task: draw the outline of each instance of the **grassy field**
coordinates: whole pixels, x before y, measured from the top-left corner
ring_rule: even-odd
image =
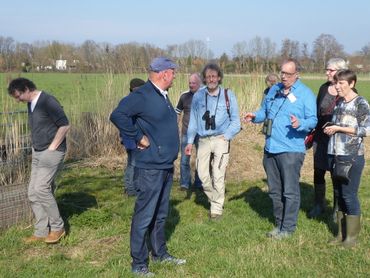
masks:
[[[222,221],[214,223],[207,220],[208,206],[205,196],[199,192],[185,194],[177,189],[179,183],[175,182],[171,198],[171,208],[167,226],[168,247],[175,256],[187,258],[188,263],[181,267],[150,265],[151,269],[160,277],[361,277],[369,277],[370,190],[367,185],[370,181],[370,166],[366,166],[360,191],[363,214],[363,227],[360,238],[360,245],[354,250],[345,250],[325,244],[335,230],[330,220],[330,212],[318,220],[310,220],[305,216],[311,206],[313,192],[312,185],[312,151],[308,152],[302,172],[302,200],[297,233],[287,241],[277,242],[265,238],[265,233],[273,227],[272,209],[268,194],[262,190],[265,186],[264,173],[261,162],[264,140],[259,126],[246,126],[233,142],[230,162],[227,173],[227,200],[225,204],[225,216]],[[67,225],[68,235],[60,244],[53,246],[39,244],[28,246],[23,245],[21,238],[32,234],[32,227],[18,226],[0,232],[0,277],[130,277],[129,232],[134,200],[122,196],[122,168],[125,154],[118,142],[116,129],[109,123],[108,115],[128,90],[128,81],[135,76],[87,74],[21,74],[33,80],[39,88],[53,93],[60,100],[72,122],[72,129],[69,135],[69,151],[90,158],[81,163],[70,163],[59,179],[58,202]],[[263,76],[254,75],[244,76],[225,76],[224,85],[236,92],[241,112],[254,110],[259,104],[264,87]],[[0,104],[4,111],[13,111],[26,108],[24,104],[17,104],[7,95],[6,86],[9,79],[20,75],[14,74],[0,74]],[[170,93],[171,100],[175,106],[180,94],[187,88],[187,79],[185,75],[178,74]],[[324,76],[306,75],[302,79],[315,93],[325,80]],[[360,93],[370,99],[370,79],[362,77],[357,86]],[[330,205],[332,192],[330,186],[327,199]],[[369,151],[365,159],[369,165],[370,157]],[[178,160],[175,169],[178,178]]]
[[[321,219],[309,220],[306,215],[310,208],[313,192],[311,182],[303,180],[301,184],[302,201],[297,230],[293,237],[283,241],[275,241],[265,237],[265,233],[273,228],[272,206],[267,193],[263,191],[265,182],[263,178],[227,184],[224,218],[218,222],[210,222],[207,217],[209,207],[204,194],[200,192],[184,192],[179,190],[179,185],[176,181],[172,191],[167,229],[168,248],[173,255],[187,259],[187,265],[178,267],[150,263],[150,269],[159,277],[369,277],[370,249],[369,241],[370,235],[369,212],[370,208],[369,169],[367,169],[361,185],[360,194],[363,212],[363,226],[360,236],[360,244],[353,251],[327,245],[327,241],[335,230],[330,218],[330,209]],[[85,168],[78,165],[65,170],[60,177],[57,198],[63,217],[67,225],[68,235],[60,244],[49,246],[42,243],[27,246],[23,244],[21,238],[32,234],[32,227],[14,227],[0,234],[0,277],[130,277],[129,234],[134,198],[122,197],[122,171],[111,171],[101,168]],[[331,191],[329,185],[328,204],[331,204]]]
[[[16,105],[9,103],[6,88],[10,79],[21,76],[33,80],[39,88],[52,93],[56,96],[68,111],[92,111],[96,109],[96,105],[102,105],[102,97],[107,89],[112,90],[115,100],[117,101],[128,93],[129,84],[129,80],[134,77],[138,77],[146,80],[147,76],[144,74],[133,75],[89,74],[65,73],[36,73],[8,74],[0,73],[0,93],[1,91],[0,104],[3,108],[7,106],[25,108],[22,104]],[[243,102],[246,96],[260,98],[265,86],[264,81],[264,76],[255,74],[256,75],[226,75],[224,79],[223,85],[233,90],[237,95],[241,107],[249,106]],[[182,74],[178,74],[171,89],[170,98],[175,105],[181,93],[187,89],[187,76]],[[322,82],[325,82],[325,75],[306,75],[302,74],[302,79],[316,94]],[[361,95],[370,100],[370,78],[364,75],[359,77],[359,80],[356,86]]]

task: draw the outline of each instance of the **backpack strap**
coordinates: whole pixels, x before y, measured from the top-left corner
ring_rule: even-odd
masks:
[[[228,93],[228,88],[225,88],[224,91],[226,105],[228,116],[229,114],[229,118],[231,117],[230,114],[230,103],[228,95],[227,91]]]

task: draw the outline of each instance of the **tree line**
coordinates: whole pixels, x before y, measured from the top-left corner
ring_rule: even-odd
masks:
[[[189,40],[183,43],[168,45],[163,49],[148,43],[139,43],[133,42],[114,45],[109,43],[99,43],[92,40],[87,40],[78,45],[56,41],[38,41],[31,43],[17,42],[13,38],[0,36],[0,72],[22,71],[27,72],[36,71],[55,70],[55,60],[67,60],[67,70],[78,72],[112,72],[116,73],[145,72],[148,64],[153,57],[161,55],[169,56],[176,60],[180,66],[180,71],[185,72],[199,71],[207,61],[211,60],[219,63],[226,73],[234,73],[265,72],[276,71],[281,60],[287,58],[294,58],[299,60],[304,70],[310,72],[322,72],[328,59],[335,57],[341,57],[348,60],[351,68],[359,72],[370,72],[370,42],[354,53],[345,53],[343,45],[339,43],[333,35],[327,34],[321,34],[313,42],[310,50],[308,43],[298,41],[287,38],[282,41],[279,50],[276,43],[269,38],[262,38],[257,36],[250,40],[237,42],[232,46],[231,55],[224,53],[217,58],[205,42],[200,40]]]

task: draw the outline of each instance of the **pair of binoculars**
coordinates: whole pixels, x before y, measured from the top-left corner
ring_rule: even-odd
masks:
[[[216,128],[215,119],[215,115],[210,116],[210,112],[211,111],[207,110],[202,117],[202,121],[203,119],[205,122],[205,130],[210,130],[208,129],[215,130]]]
[[[263,134],[267,136],[271,136],[272,131],[272,127],[273,121],[272,119],[265,119],[263,123],[262,132]]]

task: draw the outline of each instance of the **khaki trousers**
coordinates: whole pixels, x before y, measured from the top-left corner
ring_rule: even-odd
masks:
[[[199,144],[197,154],[197,168],[198,174],[203,186],[204,192],[207,196],[210,203],[210,213],[222,215],[225,196],[225,174],[229,159],[229,141],[225,140],[222,136],[210,136],[208,137],[199,138]]]
[[[40,237],[46,237],[50,231],[58,231],[64,228],[64,223],[60,215],[58,207],[54,195],[55,186],[54,181],[58,171],[62,166],[65,153],[58,151],[51,151],[47,149],[39,152],[33,151],[32,154],[32,164],[30,180],[28,190],[28,196],[35,218],[34,228],[35,227],[34,235]]]

